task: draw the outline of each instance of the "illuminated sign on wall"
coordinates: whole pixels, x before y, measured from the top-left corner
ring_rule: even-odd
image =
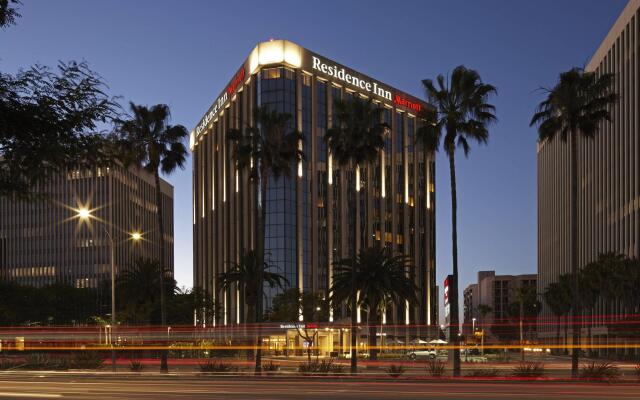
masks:
[[[388,100],[392,100],[392,92],[384,88],[375,81],[371,81],[367,78],[364,78],[347,72],[345,68],[337,65],[332,65],[328,64],[316,56],[312,56],[312,68],[357,88],[374,94]]]
[[[229,84],[228,84],[227,88],[218,98],[196,128],[196,136],[198,136],[205,130],[207,126],[215,117],[220,110],[222,110],[227,101],[236,90],[243,81],[245,76],[245,67],[243,66],[236,74]]]
[[[447,277],[444,282],[444,305],[448,305],[449,303],[449,277]]]
[[[410,110],[418,112],[422,111],[421,110],[421,104],[409,100],[401,95],[397,94],[396,93],[393,100],[394,104],[399,105],[405,107]]]

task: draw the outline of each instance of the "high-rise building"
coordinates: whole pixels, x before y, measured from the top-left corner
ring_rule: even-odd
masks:
[[[483,329],[487,332],[487,336],[491,335],[491,326],[495,323],[505,323],[514,317],[510,313],[509,306],[517,301],[517,289],[525,287],[536,287],[537,274],[507,275],[496,275],[494,271],[479,271],[477,283],[469,284],[463,293],[463,324],[462,333],[469,338],[473,328]],[[488,306],[486,314],[480,309],[481,305]],[[527,321],[530,327],[532,321]]]
[[[30,201],[20,201],[10,198],[0,198],[0,279],[25,285],[42,286],[57,283],[69,284],[79,288],[98,288],[101,282],[111,280],[111,237],[115,246],[115,269],[117,273],[129,267],[137,257],[159,258],[159,241],[154,178],[143,170],[115,167],[82,171],[78,170],[56,175],[37,188],[38,193],[42,193],[46,196]],[[161,179],[161,188],[163,203],[162,209],[165,227],[166,267],[173,269],[173,187]]]
[[[243,296],[235,287],[222,292],[217,285],[218,275],[229,268],[230,262],[237,262],[243,252],[254,247],[254,207],[256,195],[252,191],[247,174],[236,170],[232,145],[226,137],[230,129],[253,125],[255,108],[261,107],[292,115],[292,126],[304,135],[303,148],[306,159],[294,168],[290,176],[270,181],[266,204],[267,214],[265,240],[269,261],[287,278],[290,287],[327,295],[331,282],[333,262],[350,254],[350,249],[378,244],[412,257],[416,266],[409,272],[419,290],[420,305],[410,309],[401,303],[387,310],[386,320],[401,323],[431,324],[435,313],[435,164],[433,154],[425,154],[415,140],[419,112],[428,105],[416,98],[286,40],[258,43],[192,132],[190,144],[193,155],[194,282],[212,294],[222,310],[217,323],[243,323]],[[384,147],[374,168],[360,169],[361,202],[358,213],[348,208],[349,196],[354,195],[356,173],[333,162],[324,138],[326,131],[336,123],[335,99],[349,100],[355,96],[370,99],[383,110],[383,121],[389,125]],[[267,307],[278,289],[267,289]],[[349,226],[354,223],[359,227],[355,239]]]
[[[586,71],[615,74],[614,91],[619,94],[619,101],[610,108],[611,122],[602,122],[595,137],[591,139],[579,138],[577,143],[578,175],[578,251],[577,264],[579,268],[593,261],[603,252],[616,252],[636,257],[640,256],[640,138],[638,134],[638,97],[640,93],[639,55],[640,49],[640,0],[630,0],[587,65]],[[559,276],[570,271],[570,168],[569,145],[557,139],[538,144],[537,153],[538,187],[538,259],[539,293],[543,292],[550,283],[557,281]],[[594,320],[595,327],[592,333],[596,338],[606,334],[606,327]],[[556,320],[545,305],[542,316],[546,319]],[[544,332],[554,336],[555,331],[548,327]],[[599,319],[603,317],[601,309],[595,309]]]

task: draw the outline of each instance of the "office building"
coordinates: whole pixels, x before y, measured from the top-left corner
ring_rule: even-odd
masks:
[[[47,196],[33,201],[21,201],[10,198],[0,198],[0,279],[25,285],[42,286],[57,283],[69,284],[79,288],[98,288],[102,281],[111,281],[111,237],[115,246],[115,268],[117,273],[127,269],[138,256],[159,259],[156,200],[154,178],[144,170],[128,169],[117,166],[112,168],[98,168],[93,171],[71,171],[53,176],[51,180],[40,185],[37,190]],[[167,267],[173,270],[173,187],[161,179],[166,250],[165,258]]]
[[[435,164],[433,154],[425,154],[415,142],[415,132],[419,125],[418,114],[427,104],[401,91],[286,40],[276,40],[258,44],[230,80],[192,132],[190,145],[193,155],[194,283],[212,293],[222,310],[215,323],[227,324],[244,322],[244,298],[236,287],[221,292],[216,284],[219,274],[227,270],[230,262],[237,262],[243,252],[254,247],[254,197],[247,173],[235,169],[232,147],[226,136],[229,129],[253,125],[255,108],[261,107],[292,115],[292,126],[304,135],[303,149],[306,159],[294,168],[290,177],[270,181],[266,204],[267,214],[265,240],[269,260],[287,279],[291,287],[327,295],[331,282],[333,262],[350,254],[351,249],[378,244],[411,256],[416,262],[410,273],[419,290],[420,304],[410,309],[402,304],[389,309],[385,320],[405,324],[431,324],[435,312]],[[384,120],[389,126],[384,148],[374,168],[360,170],[361,204],[359,215],[348,209],[348,197],[354,193],[354,171],[336,166],[328,151],[323,135],[337,121],[333,102],[338,99],[348,100],[354,96],[372,99],[383,111]],[[280,290],[267,289],[266,307]],[[349,227],[354,221],[359,228],[354,239]],[[332,320],[346,317],[342,315],[331,315]]]
[[[578,256],[577,263],[579,268],[597,259],[599,254],[605,252],[617,252],[633,257],[640,257],[640,137],[638,133],[638,97],[640,93],[639,56],[640,40],[639,36],[640,0],[630,0],[587,65],[585,70],[598,73],[615,73],[614,91],[619,94],[619,101],[610,108],[611,122],[602,122],[594,139],[579,138],[577,143],[578,173]],[[539,143],[537,148],[538,192],[538,259],[539,292],[541,293],[562,274],[570,272],[570,169],[569,144],[555,139],[548,142]],[[607,335],[607,330],[602,322],[603,310],[600,306],[596,307],[593,334],[596,339]],[[549,308],[544,305],[542,316],[547,322],[556,320]],[[549,336],[555,335],[555,328],[547,326],[542,332]]]

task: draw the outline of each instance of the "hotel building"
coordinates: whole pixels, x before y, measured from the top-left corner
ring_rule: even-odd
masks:
[[[509,275],[496,275],[495,271],[478,271],[477,283],[469,284],[464,290],[463,317],[462,333],[468,338],[472,336],[473,328],[477,332],[482,330],[487,336],[491,336],[491,327],[494,322],[504,323],[514,316],[509,314],[509,306],[517,301],[517,288],[530,287],[536,288],[537,280],[536,274]],[[479,312],[479,305],[487,306],[491,309],[485,315]]]
[[[307,159],[292,168],[291,176],[270,181],[266,205],[265,249],[269,260],[287,279],[291,287],[328,295],[334,261],[350,255],[353,247],[381,245],[412,257],[416,266],[409,272],[419,291],[420,304],[410,308],[403,304],[390,307],[385,316],[386,321],[401,324],[436,324],[435,271],[435,166],[433,154],[425,154],[415,141],[419,110],[429,106],[416,98],[286,40],[276,40],[257,44],[191,133],[190,144],[193,155],[194,284],[208,290],[223,309],[214,323],[227,324],[244,322],[244,296],[235,287],[223,292],[217,286],[218,275],[228,270],[230,262],[237,262],[243,252],[254,247],[254,206],[256,197],[245,172],[236,170],[231,143],[227,139],[228,130],[253,125],[255,108],[263,107],[292,115],[292,129],[296,129],[304,135],[303,150]],[[335,124],[334,102],[338,99],[348,100],[354,96],[371,99],[383,110],[384,121],[390,126],[379,159],[373,168],[360,170],[360,215],[347,208],[355,187],[353,170],[341,168],[333,162],[324,138],[325,132]],[[346,318],[346,311],[338,309],[329,319],[335,321]],[[279,291],[267,289],[266,308]],[[355,239],[349,226],[359,225]]]
[[[633,257],[640,257],[640,137],[638,133],[638,97],[640,93],[639,55],[640,49],[640,0],[630,0],[587,65],[586,70],[597,74],[608,73],[615,74],[614,90],[619,96],[619,101],[610,108],[611,122],[602,122],[594,139],[578,139],[578,259],[578,268],[594,261],[602,252],[617,252]],[[537,147],[538,193],[538,292],[542,293],[549,284],[558,280],[559,275],[570,272],[570,168],[569,145],[557,139],[551,141],[539,143]],[[596,339],[607,336],[607,329],[602,323],[603,309],[597,306],[595,327],[592,332]],[[542,317],[550,322],[555,320],[548,307],[544,306]],[[555,335],[555,328],[544,329],[547,336]]]
[[[117,168],[99,168],[93,171],[73,171],[56,175],[39,187],[38,191],[46,194],[46,198],[30,201],[19,201],[8,197],[0,198],[0,279],[25,285],[42,286],[57,283],[69,284],[79,288],[99,288],[102,281],[109,281],[111,276],[111,237],[115,246],[115,266],[116,274],[130,266],[137,257],[159,258],[156,202],[154,178],[144,170]],[[161,179],[162,207],[165,228],[166,258],[167,267],[173,270],[173,187]],[[140,240],[131,240],[134,233],[140,233]],[[83,213],[86,218],[80,218]]]

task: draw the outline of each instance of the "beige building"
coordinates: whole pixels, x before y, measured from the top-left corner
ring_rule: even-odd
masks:
[[[110,280],[111,267],[109,235],[114,239],[116,273],[125,269],[138,257],[159,258],[156,203],[153,177],[145,171],[116,167],[97,169],[93,171],[73,171],[55,176],[38,190],[48,195],[42,200],[20,201],[9,198],[0,198],[0,279],[26,285],[41,286],[56,283],[64,283],[82,288],[86,287],[97,288],[102,281]],[[166,257],[167,267],[173,270],[173,187],[165,181],[161,180],[165,229]],[[133,233],[139,233],[142,240],[132,240]],[[90,218],[78,218],[81,212]]]
[[[490,328],[493,323],[507,320],[509,318],[508,311],[508,306],[516,301],[516,289],[527,286],[536,286],[537,274],[509,275],[496,275],[494,271],[479,271],[477,282],[466,287],[463,293],[464,297],[463,306],[463,325],[462,332],[465,336],[470,337],[474,329],[479,330],[484,328],[488,336],[490,333]],[[479,305],[484,305],[490,307],[490,311],[485,315],[479,312]]]
[[[640,257],[640,137],[638,133],[638,97],[640,93],[639,57],[640,45],[640,0],[630,0],[586,67],[587,71],[615,74],[615,90],[619,95],[619,102],[610,108],[612,122],[603,122],[595,139],[578,139],[578,267],[583,266],[596,259],[600,253],[613,251],[636,257]],[[570,272],[570,174],[569,145],[558,140],[538,144],[537,153],[538,190],[538,290],[541,294],[550,283],[557,281],[559,275]],[[555,320],[547,307],[543,307],[542,317],[549,322]],[[606,328],[599,326],[592,332],[596,337],[606,334]],[[554,335],[556,330],[552,326],[543,330],[548,335]],[[601,315],[601,309],[595,313]]]
[[[194,158],[193,167],[194,283],[210,292],[223,309],[215,323],[230,324],[243,322],[243,295],[235,288],[222,292],[217,287],[218,275],[227,270],[230,261],[238,261],[241,253],[254,247],[254,211],[255,197],[245,173],[235,171],[231,144],[226,139],[227,130],[253,124],[253,113],[257,106],[292,115],[292,126],[303,134],[306,160],[294,168],[290,177],[271,182],[267,195],[266,248],[270,260],[295,288],[327,295],[331,282],[333,261],[350,255],[350,249],[378,244],[411,256],[416,266],[410,273],[419,290],[420,303],[415,307],[398,304],[388,309],[385,321],[401,324],[437,325],[435,289],[435,163],[433,154],[425,155],[415,143],[418,111],[429,106],[417,98],[288,41],[276,40],[258,44],[237,71],[191,134],[191,148]],[[323,134],[335,123],[334,100],[354,97],[370,98],[383,109],[383,119],[390,127],[384,148],[374,168],[359,170],[360,202],[355,211],[348,208],[349,196],[353,196],[357,174],[334,163],[327,149]],[[267,289],[266,308],[279,291]],[[346,317],[344,308],[329,318],[336,321]],[[350,227],[354,224],[359,227],[354,238]]]

